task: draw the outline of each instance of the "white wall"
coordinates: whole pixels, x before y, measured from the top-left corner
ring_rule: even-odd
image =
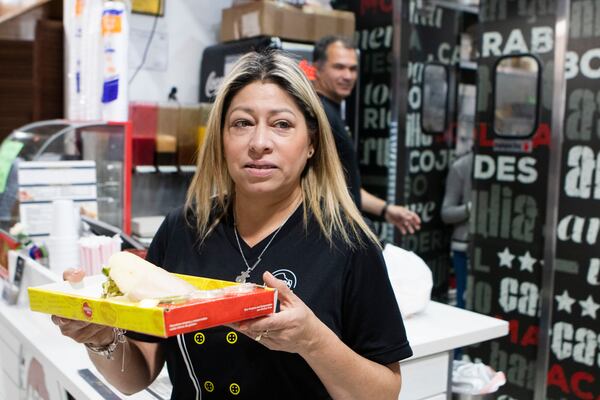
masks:
[[[175,86],[178,90],[177,95],[180,102],[198,102],[199,72],[202,54],[205,47],[218,43],[222,9],[230,6],[233,0],[166,0],[165,16],[158,18],[155,34],[148,54],[146,67],[141,69],[129,87],[129,96],[131,101],[166,101],[171,87]],[[151,31],[155,17],[132,13],[131,23],[132,37],[130,44],[130,78],[138,65],[147,42],[143,36]],[[137,64],[131,65],[133,60],[137,60]],[[169,51],[163,51],[165,44]]]

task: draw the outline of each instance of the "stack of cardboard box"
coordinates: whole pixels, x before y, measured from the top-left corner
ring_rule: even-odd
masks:
[[[327,35],[339,35],[351,37],[354,33],[355,25],[355,18],[352,12],[333,10],[315,6],[296,7],[283,2],[263,0],[264,1],[251,1],[222,10],[221,38],[223,42],[264,35],[269,36],[277,36],[285,39],[303,42],[314,42]]]

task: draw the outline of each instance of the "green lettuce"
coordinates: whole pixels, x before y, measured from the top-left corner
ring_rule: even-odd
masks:
[[[102,298],[107,298],[112,297],[123,296],[124,294],[120,290],[109,274],[111,268],[105,267],[102,269],[102,273],[108,278],[102,285]]]

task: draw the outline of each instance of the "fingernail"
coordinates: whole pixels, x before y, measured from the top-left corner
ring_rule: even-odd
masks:
[[[80,268],[72,268],[65,270],[63,273],[63,279],[72,283],[77,283],[82,281],[85,275],[85,272]]]

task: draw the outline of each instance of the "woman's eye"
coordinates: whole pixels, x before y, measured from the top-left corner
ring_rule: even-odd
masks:
[[[288,121],[280,120],[281,121],[276,121],[274,125],[275,125],[276,128],[283,129],[287,129],[291,127],[291,125]]]
[[[236,120],[235,122],[234,120],[233,126],[237,128],[245,128],[251,126],[250,122],[246,120]]]

